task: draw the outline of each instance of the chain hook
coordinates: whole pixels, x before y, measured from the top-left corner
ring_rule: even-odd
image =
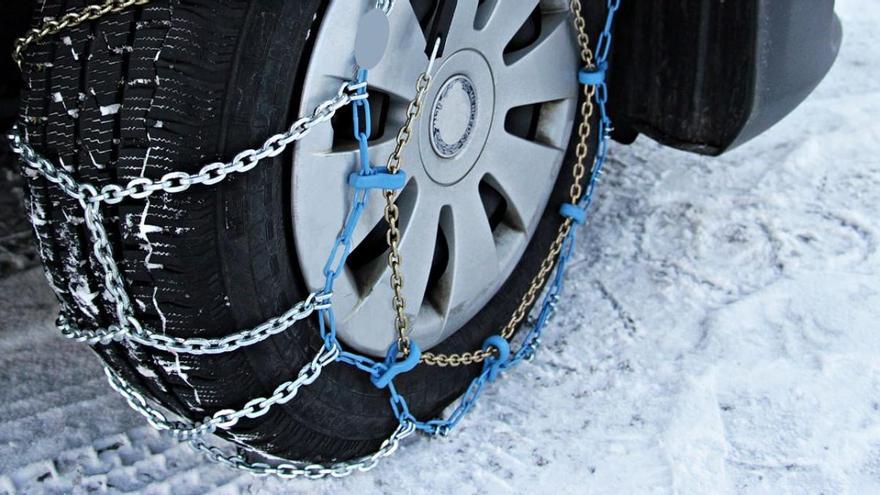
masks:
[[[508,363],[510,356],[510,351],[509,342],[500,335],[494,335],[486,338],[482,350],[489,352],[494,348],[497,354],[487,358],[484,362],[483,373],[486,374],[488,381],[494,382],[502,369]]]
[[[374,386],[381,389],[389,386],[394,379],[399,375],[410,371],[418,365],[421,357],[421,351],[418,345],[414,341],[410,341],[409,346],[409,351],[402,360],[397,360],[398,348],[397,343],[392,344],[389,348],[384,361],[375,365],[371,380]]]

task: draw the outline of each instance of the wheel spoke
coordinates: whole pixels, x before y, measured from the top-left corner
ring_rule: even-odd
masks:
[[[403,279],[403,294],[406,306],[406,314],[413,324],[418,320],[422,309],[427,284],[431,269],[439,222],[439,210],[426,202],[423,195],[415,193],[411,204],[399,205],[402,211],[412,209],[406,224],[402,226],[402,235],[399,247],[401,255],[401,271]],[[388,321],[388,328],[393,329],[393,311],[391,304],[393,293],[390,284],[391,271],[389,266],[384,266],[383,271],[352,316],[360,321],[368,321],[361,318],[374,318],[378,321]],[[436,317],[432,319],[434,328],[425,328],[425,323],[419,322],[420,331],[439,331],[436,326],[442,322]],[[430,313],[426,315],[426,319],[431,317]],[[384,255],[382,259],[383,264],[386,259]]]
[[[332,301],[334,313],[337,318],[343,318],[353,312],[360,301],[360,294],[357,283],[353,274],[350,270],[346,269],[341,272],[339,276],[335,281],[333,291]]]
[[[423,302],[434,255],[439,223],[439,209],[426,201],[422,201],[426,195],[422,195],[417,201],[415,209],[403,230],[400,247],[404,285],[404,295],[407,307],[407,314],[418,315]]]
[[[454,313],[457,306],[462,305],[475,298],[480,297],[499,274],[499,258],[492,231],[476,187],[474,187],[474,192],[452,206],[451,225],[443,225],[451,246],[450,261],[452,269],[447,271],[445,283],[449,292],[447,308],[447,315]]]
[[[402,233],[399,248],[401,255],[401,267],[404,284],[404,296],[407,307],[406,311],[408,315],[417,315],[422,303],[432,263],[439,222],[439,210],[426,203],[424,196],[416,193],[413,204],[400,205],[401,210],[412,209],[406,224],[401,226]],[[385,266],[382,275],[371,292],[370,297],[386,298],[389,302],[391,297],[390,283],[391,267]],[[386,294],[385,287],[389,287]]]
[[[379,65],[370,71],[369,79],[370,85],[382,90],[402,100],[409,101],[414,97],[416,92],[415,85],[420,73],[425,70],[428,60],[425,50],[426,42],[415,14],[411,8],[405,8],[399,7],[392,10],[389,20],[391,27],[391,34],[383,60]]]
[[[494,5],[492,11],[489,15],[485,27],[482,31],[486,34],[487,39],[497,44],[497,50],[500,55],[501,51],[514,36],[523,25],[538,4],[540,0],[497,0]]]
[[[444,52],[446,54],[453,53],[459,47],[468,44],[474,34],[474,25],[478,4],[478,0],[459,0],[457,4],[452,25],[446,41]]]
[[[292,194],[299,204],[321,204],[320,215],[316,215],[314,211],[302,211],[294,207],[292,212],[294,225],[298,228],[295,237],[299,253],[322,253],[309,263],[304,263],[303,273],[308,284],[315,288],[323,282],[324,257],[329,253],[350,211],[353,199],[353,193],[347,182],[348,176],[357,169],[358,153],[353,151],[310,153],[300,149],[295,166]],[[352,250],[356,247],[382,218],[384,201],[380,191],[371,191],[364,211],[353,235]],[[379,158],[387,155],[393,149],[394,141],[390,138],[370,146],[371,156]]]
[[[443,316],[434,305],[423,302],[416,318],[410,320],[410,337],[418,341],[430,340],[437,337],[435,336],[443,331],[444,320]]]
[[[551,23],[553,27],[528,49],[512,54],[513,60],[504,72],[499,89],[499,99],[508,109],[513,107],[577,97],[578,86],[576,76],[571,71],[578,56],[572,41],[569,27],[560,17],[558,21]]]
[[[490,182],[505,197],[510,211],[522,230],[530,232],[535,226],[543,211],[548,193],[555,182],[557,173],[554,165],[559,163],[564,154],[563,150],[526,140],[502,131],[498,130],[487,148],[487,153],[483,159]]]

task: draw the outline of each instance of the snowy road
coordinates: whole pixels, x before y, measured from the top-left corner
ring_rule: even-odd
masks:
[[[615,146],[594,216],[580,241],[569,281],[566,305],[551,327],[541,356],[495,385],[451,439],[408,441],[400,453],[372,472],[339,481],[284,483],[250,478],[210,464],[148,429],[103,382],[96,360],[87,349],[61,340],[51,326],[55,303],[40,273],[34,269],[0,281],[0,491],[141,490],[152,493],[269,491],[335,493],[419,492],[427,488],[457,493],[765,493],[769,494],[880,493],[880,123],[880,7],[875,0],[838,0],[846,32],[840,58],[828,78],[806,103],[769,133],[719,159],[710,159],[664,149],[643,138],[631,147]]]

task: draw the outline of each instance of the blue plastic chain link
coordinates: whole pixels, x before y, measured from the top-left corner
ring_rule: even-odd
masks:
[[[418,364],[421,353],[416,343],[412,341],[410,353],[399,360],[397,342],[391,345],[384,360],[378,361],[362,355],[342,350],[336,361],[353,366],[369,374],[372,383],[378,388],[389,390],[391,410],[401,424],[412,423],[417,429],[436,435],[447,435],[474,406],[486,384],[495,381],[500,373],[533,356],[539,347],[543,330],[555,310],[563,291],[565,270],[574,248],[578,228],[585,223],[606,157],[611,122],[606,110],[607,96],[606,74],[612,38],[612,28],[614,16],[620,5],[620,0],[607,0],[607,18],[597,41],[595,64],[580,70],[577,75],[580,84],[596,86],[594,97],[599,110],[599,118],[595,158],[589,176],[585,194],[576,205],[564,204],[559,212],[575,224],[564,239],[552,280],[543,298],[537,315],[516,352],[511,352],[509,342],[498,334],[485,339],[483,350],[493,350],[494,355],[484,360],[481,373],[472,380],[456,407],[446,419],[417,420],[411,413],[404,395],[398,391],[394,382],[395,378],[414,369]],[[325,281],[324,294],[332,294],[334,282],[343,268],[352,246],[352,236],[367,203],[369,189],[401,189],[407,181],[402,172],[391,174],[384,168],[370,164],[369,139],[372,124],[367,89],[367,71],[359,68],[353,86],[356,90],[353,106],[353,133],[359,144],[359,167],[349,177],[348,183],[354,190],[353,203],[342,229],[334,244],[324,269]],[[336,337],[335,318],[332,306],[319,310],[318,316],[321,334],[326,346],[343,348]]]
[[[325,282],[322,294],[332,294],[333,287],[351,251],[354,232],[368,202],[369,190],[373,189],[394,190],[403,188],[406,182],[406,176],[401,172],[390,174],[385,167],[375,167],[370,161],[369,138],[372,132],[371,109],[368,97],[367,70],[359,69],[351,87],[356,90],[352,105],[353,135],[358,142],[358,168],[349,177],[349,185],[354,189],[352,205],[341,231],[336,239],[324,268]],[[410,354],[403,360],[397,362],[397,346],[392,345],[385,360],[378,362],[368,357],[345,351],[341,352],[337,360],[356,367],[370,374],[373,382],[378,388],[386,388],[395,377],[412,369],[418,364],[421,354],[417,345],[412,342]],[[330,350],[334,347],[342,348],[336,336],[335,316],[332,304],[318,311],[319,328],[326,347]],[[407,408],[404,402],[403,409]]]

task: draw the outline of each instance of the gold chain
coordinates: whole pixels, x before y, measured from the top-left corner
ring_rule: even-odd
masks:
[[[389,247],[388,262],[391,272],[390,283],[393,291],[392,304],[395,311],[395,325],[398,341],[398,350],[406,357],[410,351],[410,340],[408,334],[408,320],[405,314],[405,300],[402,293],[403,287],[403,279],[401,271],[401,256],[399,250],[400,235],[399,224],[399,209],[394,200],[395,193],[391,189],[383,192],[386,201],[384,216],[389,228],[386,233],[386,241]],[[395,174],[399,172],[402,160],[401,153],[410,140],[413,130],[413,126],[421,111],[422,104],[431,80],[430,69],[420,75],[416,85],[417,91],[416,97],[410,102],[405,122],[398,132],[396,147],[389,157],[386,166],[389,173]]]
[[[504,339],[510,340],[534,303],[555,266],[565,239],[572,227],[572,220],[567,218],[560,227],[556,237],[538,271],[501,334]],[[594,111],[593,98],[595,90],[594,86],[585,85],[583,89],[583,101],[580,107],[581,121],[578,128],[579,141],[575,150],[576,158],[572,174],[573,181],[570,190],[570,199],[572,204],[577,204],[583,193],[582,183],[587,171],[586,162],[588,154],[588,142],[591,131],[590,120]],[[492,347],[486,350],[481,349],[469,352],[450,354],[422,353],[421,363],[440,367],[468,365],[481,362],[495,353]],[[571,0],[570,7],[578,44],[581,50],[581,61],[588,67],[593,66],[593,53],[589,45],[589,38],[586,32],[586,23],[581,11],[580,0]]]
[[[29,45],[70,27],[74,27],[90,20],[94,20],[110,13],[118,12],[133,6],[146,4],[151,0],[108,0],[104,3],[90,5],[77,12],[69,12],[58,18],[45,21],[43,25],[37,28],[33,28],[15,42],[12,54],[13,59],[21,71],[23,61],[22,57],[24,51]]]

